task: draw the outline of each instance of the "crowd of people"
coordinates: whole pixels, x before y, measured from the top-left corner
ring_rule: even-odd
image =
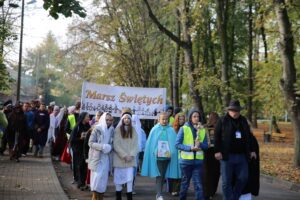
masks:
[[[86,112],[80,112],[80,102],[67,108],[54,105],[47,106],[37,101],[17,103],[13,106],[11,101],[5,102],[2,106],[0,114],[0,128],[1,144],[0,153],[3,154],[8,144],[9,158],[20,163],[20,158],[32,152],[33,156],[42,158],[44,154],[44,147],[49,144],[53,160],[64,160],[67,154],[70,158],[70,166],[73,171],[73,184],[77,184],[78,190],[90,190],[92,194],[92,200],[102,200],[107,189],[109,176],[113,176],[116,200],[122,200],[122,189],[126,190],[126,199],[131,200],[136,192],[134,187],[138,173],[142,176],[155,178],[155,189],[156,195],[154,199],[163,200],[164,193],[168,192],[175,197],[181,200],[186,200],[191,178],[194,186],[194,199],[199,200],[212,199],[216,192],[220,177],[222,177],[223,200],[246,200],[251,199],[253,195],[258,195],[259,189],[259,150],[257,141],[252,132],[250,124],[240,113],[242,109],[238,100],[232,100],[227,108],[225,115],[221,117],[215,112],[210,113],[207,119],[198,109],[190,109],[188,113],[183,113],[182,109],[169,106],[158,117],[149,133],[145,132],[140,119],[128,108],[124,108],[119,119],[113,117],[110,113],[98,112],[93,116]]]

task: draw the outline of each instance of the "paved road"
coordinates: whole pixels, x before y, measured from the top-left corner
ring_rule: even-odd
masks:
[[[91,193],[87,191],[79,191],[76,186],[71,184],[72,176],[69,166],[62,163],[56,162],[52,163],[49,157],[41,159],[30,156],[21,159],[21,163],[16,163],[13,161],[9,161],[8,155],[0,157],[0,199],[3,200],[36,200],[65,200],[70,199],[87,200],[91,200]],[[281,187],[261,181],[261,191],[259,197],[253,198],[256,200],[300,200],[300,193],[295,192],[283,189]],[[142,177],[138,177],[136,189],[138,195],[134,196],[134,200],[155,200],[154,184],[154,180],[152,179]],[[111,177],[107,193],[105,195],[105,199],[110,200],[115,200],[114,188]],[[165,194],[165,200],[177,199],[168,194]],[[214,200],[221,200],[221,193],[219,190]],[[193,200],[193,192],[190,191],[188,200]],[[58,174],[56,176],[55,169]],[[60,186],[59,180],[62,182]]]
[[[20,158],[21,162],[17,163],[14,161],[10,161],[8,156],[6,155],[4,156],[0,156],[0,199],[3,200],[67,200],[68,198],[65,193],[62,189],[56,175],[50,159],[49,157],[43,158],[35,158],[31,156],[24,158]]]
[[[90,200],[91,194],[87,191],[82,192],[77,189],[76,186],[71,184],[72,180],[72,174],[68,165],[64,164],[65,163],[54,162],[54,165],[58,174],[60,180],[64,189],[67,193],[70,199]],[[268,183],[265,181],[261,181],[260,196],[252,198],[255,200],[300,200],[300,193],[294,192],[289,190],[283,189],[279,186],[272,184]],[[137,185],[135,189],[137,193],[134,197],[135,200],[154,200],[155,198],[154,180],[148,178],[137,176]],[[115,200],[114,188],[112,178],[110,178],[108,189],[108,191],[105,195],[106,199],[111,200]],[[220,186],[214,200],[222,200]],[[167,193],[164,194],[165,200],[169,200],[178,199],[173,197]],[[188,200],[194,200],[193,193],[192,189],[189,193]]]

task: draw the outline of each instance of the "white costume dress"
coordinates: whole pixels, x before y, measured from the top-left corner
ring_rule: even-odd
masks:
[[[106,191],[110,166],[110,153],[112,149],[112,138],[114,130],[112,125],[107,129],[106,118],[107,113],[104,113],[101,117],[98,124],[93,131],[90,138],[89,143],[90,148],[89,153],[89,168],[91,171],[91,179],[90,184],[91,190],[99,193],[103,193]]]

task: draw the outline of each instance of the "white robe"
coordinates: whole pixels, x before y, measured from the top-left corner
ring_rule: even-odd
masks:
[[[91,191],[95,191],[99,193],[103,193],[106,191],[107,187],[108,179],[110,168],[110,153],[105,153],[102,151],[100,151],[99,156],[100,156],[100,160],[98,164],[97,165],[96,170],[91,170],[91,179],[90,183]],[[101,129],[100,127],[96,127],[96,128],[100,128],[102,132],[101,138],[97,138],[99,144],[107,144],[111,145],[112,141],[112,135],[113,131],[111,129],[112,127],[108,129],[103,127],[105,122],[106,113],[101,116],[99,125],[98,126],[102,125]],[[92,148],[90,145],[90,151],[92,151],[91,148]],[[99,151],[96,149],[94,149],[94,151]]]
[[[90,183],[91,191],[95,191],[99,193],[103,193],[106,191],[107,187],[109,171],[109,154],[101,154],[101,158],[99,163],[97,166],[97,170],[95,171],[91,171],[91,179]]]

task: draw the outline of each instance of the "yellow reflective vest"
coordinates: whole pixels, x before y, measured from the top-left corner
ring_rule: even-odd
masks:
[[[202,160],[204,159],[204,155],[202,150],[198,151],[196,153],[191,151],[187,152],[188,151],[180,151],[180,155],[181,159],[190,160],[199,159],[197,160]],[[189,146],[193,146],[194,144],[194,139],[192,131],[190,127],[185,125],[183,126],[184,136],[182,145],[183,144]],[[198,136],[199,139],[200,137],[200,143],[202,143],[204,141],[206,133],[204,127],[197,132]]]
[[[68,116],[68,120],[70,124],[70,129],[73,130],[76,125],[76,121],[75,116],[76,115],[72,114]]]
[[[169,125],[172,126],[173,126],[175,120],[173,116],[172,115],[169,119]]]

